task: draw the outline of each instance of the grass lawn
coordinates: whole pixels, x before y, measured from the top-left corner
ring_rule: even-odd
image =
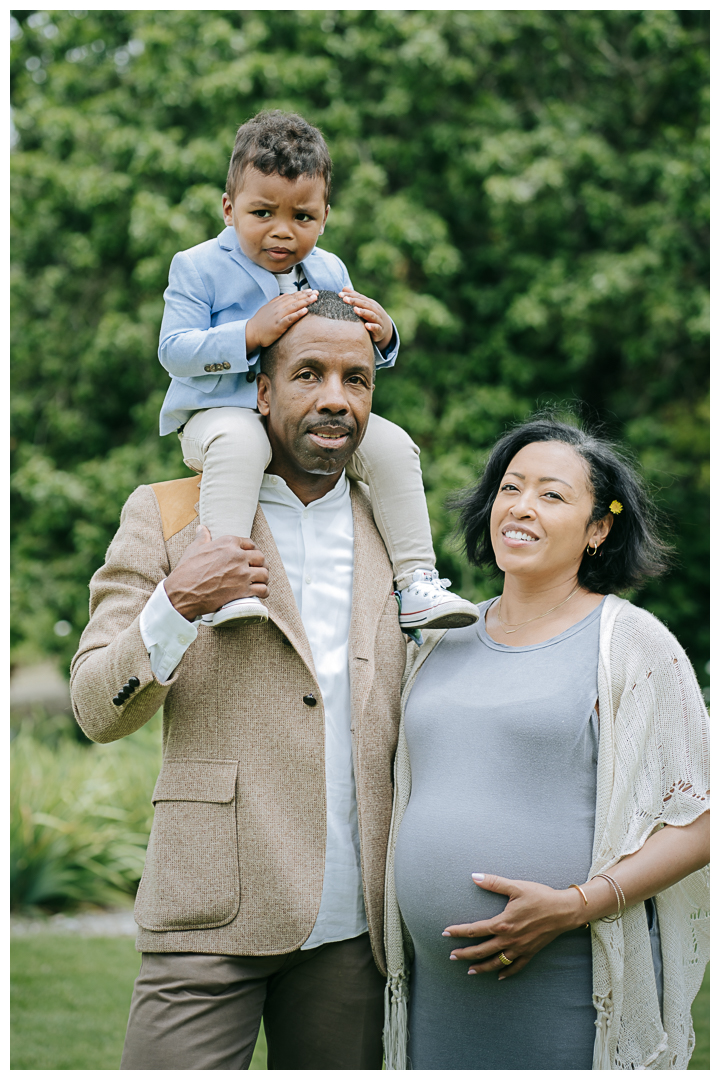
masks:
[[[118,1070],[133,983],[141,959],[130,938],[85,938],[40,934],[30,937],[13,939],[11,946],[11,1070]],[[697,1043],[689,1069],[709,1069],[709,968],[693,1009]],[[250,1069],[266,1070],[266,1049],[262,1029]]]
[[[692,1011],[696,1038],[696,1044],[694,1053],[688,1067],[689,1070],[710,1070],[710,968],[708,964],[702,986],[694,1003]]]
[[[140,957],[131,938],[87,938],[38,934],[31,937],[12,939],[11,947],[11,1070],[118,1070],[120,1062],[133,984],[140,965]],[[266,1069],[266,1050],[262,1029],[250,1069]]]

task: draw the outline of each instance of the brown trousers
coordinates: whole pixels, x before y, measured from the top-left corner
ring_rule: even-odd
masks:
[[[381,1070],[384,981],[375,964],[367,932],[360,937],[278,956],[234,956],[182,953],[145,953],[133,992],[121,1070],[219,1070],[248,1069],[263,1018],[268,1048],[268,1069],[305,1070]]]

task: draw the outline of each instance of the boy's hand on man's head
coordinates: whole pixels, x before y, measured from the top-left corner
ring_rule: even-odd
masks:
[[[380,350],[386,349],[392,339],[393,327],[390,317],[380,304],[358,292],[349,286],[344,286],[342,290],[338,295],[347,303],[352,305],[355,314],[362,318],[374,342]]]
[[[318,296],[317,290],[305,289],[293,294],[282,294],[261,307],[246,325],[246,351],[248,356],[260,347],[269,347],[291,326],[307,313],[308,305],[315,302]]]

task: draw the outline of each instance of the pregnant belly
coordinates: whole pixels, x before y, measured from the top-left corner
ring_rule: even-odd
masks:
[[[454,807],[441,807],[443,800],[412,798],[402,821],[395,854],[395,878],[399,906],[416,948],[430,953],[446,964],[449,952],[447,940],[441,937],[443,928],[452,924],[481,921],[501,913],[507,902],[507,896],[486,891],[472,882],[472,872],[494,873],[507,878],[541,882],[554,888],[565,888],[572,882],[584,882],[590,866],[593,836],[592,812],[570,818],[546,814],[540,819],[527,809],[502,806],[478,808],[477,799],[458,802],[456,795]]]

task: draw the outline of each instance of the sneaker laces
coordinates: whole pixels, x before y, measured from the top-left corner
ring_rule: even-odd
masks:
[[[436,587],[447,590],[452,583],[450,578],[439,578],[439,573],[435,568],[431,571],[427,570],[416,570],[414,573],[414,581],[410,587],[419,587],[423,584]],[[424,591],[423,595],[427,596],[431,594]],[[420,575],[416,578],[415,579],[415,575]]]

